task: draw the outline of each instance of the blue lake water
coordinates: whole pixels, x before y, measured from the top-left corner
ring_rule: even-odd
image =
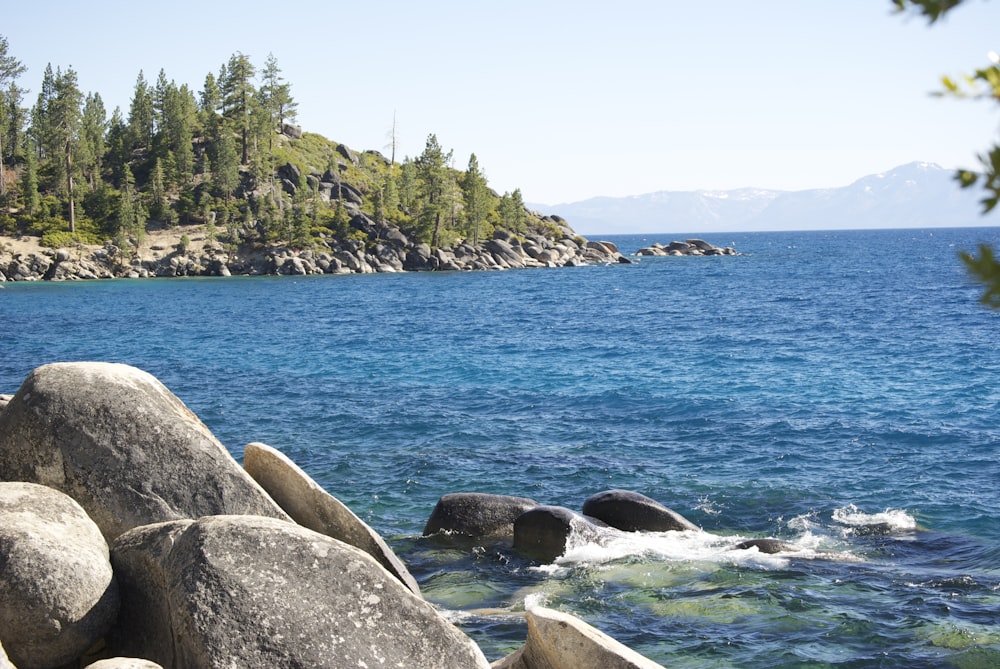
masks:
[[[245,443],[260,440],[280,449],[387,538],[420,582],[423,592],[496,659],[522,644],[526,632],[521,610],[536,603],[573,613],[660,663],[675,667],[1000,667],[1000,315],[981,307],[956,253],[983,241],[1000,245],[1000,228],[704,235],[712,244],[737,246],[739,257],[645,258],[632,265],[497,272],[0,284],[0,392],[13,393],[33,367],[56,360],[103,360],[129,363],[153,373],[184,401],[240,460]],[[574,546],[553,566],[523,559],[505,543],[419,537],[439,496],[460,490],[512,494],[578,510],[588,495],[611,488],[627,488],[655,498],[703,527],[704,532],[625,535],[605,546]],[[784,538],[798,549],[788,557],[731,550],[740,539],[763,536]],[[612,237],[625,252],[678,235]]]

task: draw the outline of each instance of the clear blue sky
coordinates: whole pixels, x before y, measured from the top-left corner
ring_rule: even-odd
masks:
[[[687,0],[508,0],[504,2],[360,0],[287,4],[260,1],[83,2],[6,2],[0,21],[10,52],[30,69],[20,80],[33,104],[46,63],[76,69],[82,90],[99,92],[110,112],[117,105],[126,113],[139,70],[152,82],[163,68],[168,78],[199,91],[208,72],[215,72],[236,50],[247,54],[258,68],[273,52],[298,102],[301,126],[357,149],[385,149],[395,113],[401,155],[418,156],[429,132],[454,151],[456,167],[463,168],[474,151],[493,188],[501,192],[520,187],[526,201],[551,205],[600,195],[623,196],[662,190],[727,189],[749,186],[789,190],[846,185],[856,178],[919,159],[951,167],[976,167],[975,155],[994,138],[999,120],[991,104],[932,98],[942,74],[957,75],[987,64],[987,52],[1000,49],[1000,3],[968,0],[942,23],[929,28],[923,19],[893,14],[890,0]]]

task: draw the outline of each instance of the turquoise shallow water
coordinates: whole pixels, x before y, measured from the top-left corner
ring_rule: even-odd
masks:
[[[709,235],[711,243],[737,246],[746,256],[709,258],[645,258],[635,265],[482,273],[117,281],[80,284],[3,284],[0,288],[0,392],[13,392],[34,366],[57,360],[106,360],[130,363],[152,372],[187,403],[239,459],[245,442],[264,441],[282,450],[390,540],[433,600],[496,659],[524,641],[524,605],[540,603],[571,612],[670,667],[1000,667],[1000,351],[1000,315],[981,308],[955,253],[982,240],[1000,244],[1000,228]],[[588,495],[618,486],[656,498],[703,527],[703,534],[626,536],[607,546],[578,546],[555,565],[531,564],[505,545],[418,536],[437,499],[447,492],[476,491],[522,495],[578,510]],[[730,552],[739,538],[779,536],[800,549],[788,558]],[[626,252],[668,236],[614,238]]]

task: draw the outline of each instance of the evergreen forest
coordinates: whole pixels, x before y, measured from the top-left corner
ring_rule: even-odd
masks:
[[[47,66],[32,102],[23,84],[26,70],[0,34],[0,236],[35,235],[44,246],[61,247],[83,244],[109,244],[124,260],[138,252],[148,229],[203,225],[206,237],[233,248],[239,245],[283,245],[303,249],[315,247],[325,239],[366,239],[366,235],[352,222],[360,214],[380,226],[391,225],[434,249],[462,239],[477,243],[499,227],[515,234],[551,232],[550,223],[526,210],[519,190],[499,195],[492,191],[474,153],[463,170],[454,168],[452,154],[431,133],[420,156],[395,159],[396,138],[393,126],[389,158],[376,151],[355,152],[347,147],[296,127],[297,104],[273,54],[260,65],[238,51],[215,71],[209,71],[198,90],[172,80],[163,69],[151,80],[140,70],[128,110],[107,110],[98,92],[81,92],[74,69]]]

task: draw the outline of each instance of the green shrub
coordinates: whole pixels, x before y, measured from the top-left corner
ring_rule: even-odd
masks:
[[[42,235],[40,243],[43,247],[58,248],[70,247],[80,244],[99,245],[101,242],[101,238],[91,232],[79,231],[72,233],[65,231],[49,231]]]

